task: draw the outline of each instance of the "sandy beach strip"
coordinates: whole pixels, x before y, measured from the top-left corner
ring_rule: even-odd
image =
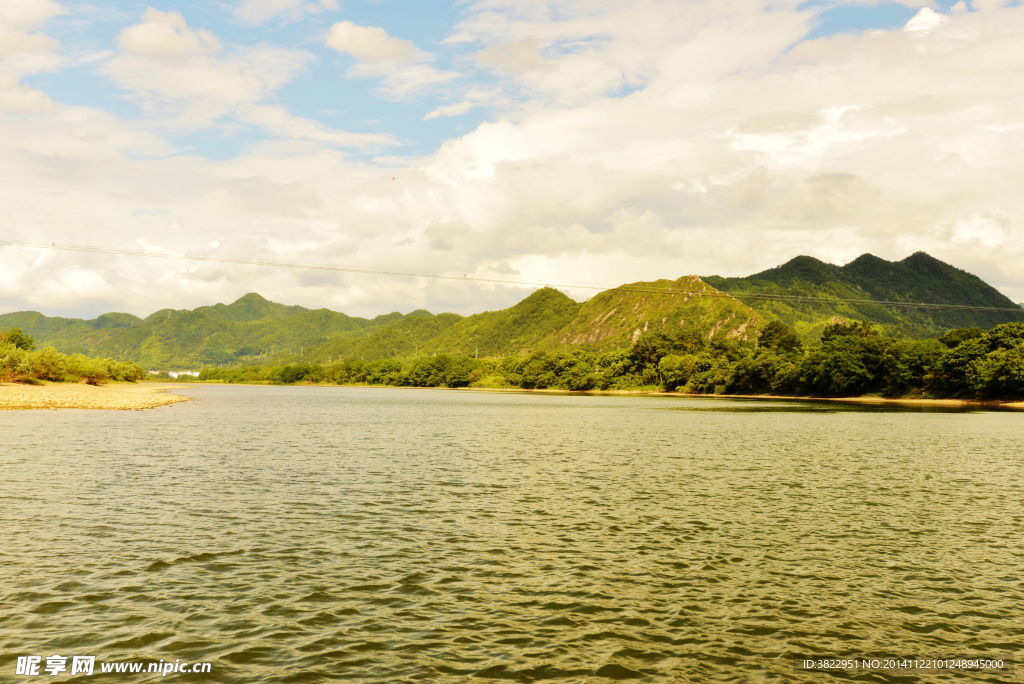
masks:
[[[829,402],[884,405],[908,405],[946,407],[975,407],[979,408],[1024,409],[1024,402],[1015,401],[937,398],[890,398],[874,396],[836,397],[799,396],[777,395],[719,395],[672,393],[661,393],[668,395],[698,397],[714,397],[726,399],[759,399],[789,401]]]
[[[708,394],[646,390],[592,390],[577,392],[561,389],[541,389],[464,387],[455,389],[459,391],[512,392],[567,395],[580,394],[607,396],[649,396],[720,399],[745,399],[802,402],[826,402],[872,404],[909,405],[947,407],[968,407],[1010,409],[1024,410],[1024,401],[988,400],[938,398],[888,398],[875,396],[829,397],[793,395],[745,394]]]
[[[29,385],[3,382],[0,386],[0,410],[59,409],[70,409],[142,410],[189,400],[188,397],[168,393],[164,390],[173,389],[175,385],[163,385],[148,383],[112,383],[101,386],[71,383],[48,383],[40,385]]]

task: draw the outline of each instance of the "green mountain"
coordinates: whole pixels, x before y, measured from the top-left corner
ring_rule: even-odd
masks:
[[[322,309],[312,310],[273,303],[251,293],[228,305],[220,304],[189,310],[164,309],[142,319],[124,314],[107,314],[94,320],[50,318],[31,311],[0,315],[0,329],[20,327],[41,345],[51,345],[68,354],[77,352],[136,361],[149,368],[194,368],[206,365],[230,365],[262,363],[325,362],[347,358],[373,359],[445,353],[486,356],[523,354],[539,350],[579,346],[591,349],[627,348],[645,330],[686,331],[709,339],[729,337],[749,339],[760,323],[757,314],[731,296],[718,292],[696,277],[634,284],[603,292],[582,305],[553,288],[541,288],[510,308],[463,317],[452,313],[433,314],[422,309],[405,315],[394,313],[368,320]]]
[[[507,309],[468,316],[434,339],[427,348],[430,352],[455,352],[468,355],[491,356],[526,353],[535,350],[540,342],[554,330],[559,329],[570,322],[582,306],[558,290],[547,287],[536,291],[514,306]]]
[[[690,333],[710,340],[723,339],[752,340],[761,326],[761,319],[755,311],[738,300],[715,289],[696,276],[685,276],[674,281],[666,280],[632,283],[599,293],[580,306],[575,316],[563,327],[552,332],[540,342],[543,347],[580,346],[594,351],[628,347],[645,332],[662,332],[671,334]]]
[[[184,310],[163,309],[143,319],[124,313],[109,313],[92,320],[48,317],[33,311],[0,315],[0,330],[17,327],[35,338],[39,346],[52,345],[61,351],[130,360],[151,368],[166,369],[267,363],[324,362],[347,358],[373,359],[449,353],[490,357],[578,347],[598,351],[628,347],[645,332],[661,332],[709,340],[753,341],[766,320],[780,319],[794,327],[806,340],[818,336],[826,323],[836,315],[875,322],[891,334],[914,337],[934,336],[956,327],[990,327],[999,323],[1024,319],[1024,311],[980,279],[920,252],[896,263],[867,254],[842,267],[804,256],[747,278],[696,277],[633,283],[599,293],[582,304],[551,288],[540,289],[510,308],[467,316],[418,310],[408,314],[392,313],[367,320],[328,310],[282,305],[250,293],[231,303]],[[1014,310],[931,308],[877,301],[938,303]]]
[[[420,310],[375,329],[336,336],[309,351],[301,360],[321,362],[344,358],[376,359],[424,354],[453,353],[478,356],[496,356],[529,352],[537,348],[541,340],[566,324],[576,313],[581,305],[553,288],[542,288],[508,309],[485,312],[465,317],[450,313],[436,315]]]
[[[35,338],[38,346],[51,345],[66,353],[80,353],[135,361],[151,368],[170,368],[252,362],[280,353],[299,353],[305,348],[310,348],[337,334],[387,324],[395,318],[386,315],[373,321],[323,309],[313,310],[273,303],[254,293],[244,296],[232,304],[200,307],[194,310],[160,310],[143,319],[123,313],[105,314],[93,320],[50,318],[35,312],[22,312],[0,315],[0,329],[18,327]]]
[[[367,329],[347,331],[332,337],[300,353],[295,352],[277,355],[276,362],[326,362],[346,358],[372,359],[398,357],[415,355],[425,350],[424,344],[463,318],[459,315],[450,313],[434,314],[424,310],[416,310],[407,315],[391,319],[387,324]]]
[[[974,326],[989,328],[999,323],[1024,320],[1024,312],[998,310],[922,307],[911,304],[915,302],[958,306],[993,307],[997,309],[1014,309],[1016,304],[977,277],[919,251],[899,262],[891,262],[866,253],[843,267],[829,264],[807,256],[799,256],[778,267],[743,278],[711,277],[704,279],[716,288],[734,295],[767,318],[777,318],[792,326],[806,339],[816,338],[831,318],[837,316],[870,321],[880,325],[889,335],[919,338],[940,335],[948,329]],[[905,302],[909,304],[877,304],[881,302]],[[780,296],[791,299],[774,299],[769,296]]]
[[[760,318],[753,310],[731,297],[715,290],[693,275],[674,281],[664,280],[626,285],[600,293],[581,305],[553,288],[540,289],[510,308],[462,317],[452,314],[433,315],[424,311],[417,311],[388,325],[339,335],[299,356],[284,357],[276,360],[322,362],[345,358],[371,359],[445,353],[487,357],[522,354],[534,351],[578,347],[595,350],[625,348],[646,331],[687,332],[710,339],[750,339],[760,325]]]

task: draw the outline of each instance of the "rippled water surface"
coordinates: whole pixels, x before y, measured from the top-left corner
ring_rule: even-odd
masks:
[[[92,654],[102,659],[211,661],[213,670],[202,682],[539,680],[591,681],[833,681],[841,675],[800,672],[793,662],[800,655],[1009,656],[1024,649],[1024,414],[870,410],[826,404],[705,399],[563,396],[381,389],[193,386],[180,390],[198,400],[145,412],[0,412],[0,681],[31,681],[13,676],[15,654]],[[1006,675],[927,673],[896,679],[868,672],[841,677],[869,681],[1016,681]]]

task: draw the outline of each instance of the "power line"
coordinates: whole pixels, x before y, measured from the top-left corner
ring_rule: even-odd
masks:
[[[1021,307],[1002,307],[902,301],[759,293],[728,293],[720,291],[651,288],[628,285],[606,286],[496,278],[488,277],[414,272],[410,271],[375,269],[335,265],[256,259],[241,257],[203,255],[61,243],[45,243],[24,241],[0,240],[0,246],[167,259],[321,271],[474,282],[520,286],[553,287],[569,289],[601,291],[613,290],[650,294],[738,299],[771,300],[807,303],[841,303],[960,310],[1022,312]]]

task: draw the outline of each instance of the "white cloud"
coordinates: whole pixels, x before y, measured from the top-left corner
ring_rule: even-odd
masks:
[[[971,0],[972,5],[977,11],[986,12],[997,10],[1010,4],[1014,0]]]
[[[439,117],[478,103],[502,101],[503,113],[424,157],[355,162],[335,150],[341,134],[278,106],[274,95],[309,59],[277,48],[212,48],[192,29],[179,27],[192,51],[174,59],[122,50],[119,77],[134,92],[181,118],[221,116],[270,129],[283,138],[226,161],[178,155],[156,158],[162,141],[95,112],[58,109],[30,118],[0,117],[0,202],[13,239],[78,242],[403,270],[494,275],[525,280],[609,284],[695,273],[744,274],[774,265],[802,252],[842,261],[867,250],[892,259],[922,249],[984,277],[1024,302],[1024,167],[1013,144],[1024,116],[1018,81],[1024,70],[1024,7],[993,5],[985,10],[949,14],[947,22],[934,31],[877,31],[801,40],[814,24],[814,9],[757,0],[576,0],[551,11],[548,1],[491,1],[472,4],[450,43],[476,52],[503,80],[437,109]],[[274,299],[365,314],[422,306],[470,311],[509,303],[523,291],[373,277],[297,273],[281,270],[27,252],[0,249],[1,298],[11,307],[151,310],[222,301],[254,289]],[[415,65],[415,59],[359,60],[355,67]],[[46,290],[46,281],[74,283],[79,292]]]
[[[381,147],[397,144],[391,135],[377,134],[364,134],[333,130],[313,120],[295,116],[283,107],[272,105],[260,105],[241,110],[239,118],[260,126],[272,134],[285,138],[310,141],[345,147]]]
[[[63,6],[52,0],[5,0],[0,7],[0,25],[22,30],[30,30],[37,29],[49,19],[65,12]]]
[[[20,80],[26,76],[56,70],[61,63],[59,42],[37,31],[51,18],[64,12],[62,6],[50,0],[6,0],[0,7],[0,111],[27,113],[42,111],[52,107],[52,101],[44,92],[24,85]]]
[[[432,120],[438,118],[460,116],[467,113],[475,107],[474,103],[467,101],[464,101],[450,105],[442,106],[435,109],[423,117],[427,120]]]
[[[183,16],[177,12],[163,12],[149,7],[144,13],[141,22],[122,31],[118,41],[120,46],[125,52],[146,57],[174,59],[203,54],[212,54],[221,50],[220,43],[212,33],[206,30],[190,30]]]
[[[911,32],[929,32],[948,22],[948,17],[925,6],[917,12],[905,25],[905,30]]]
[[[120,87],[132,93],[151,114],[161,117],[162,125],[178,127],[208,127],[224,119],[258,125],[272,135],[289,136],[328,144],[367,146],[395,143],[391,136],[358,134],[332,130],[312,120],[291,115],[283,106],[264,104],[279,89],[305,70],[313,57],[307,52],[264,45],[237,48],[226,52],[212,32],[190,28],[180,13],[147,9],[141,22],[122,31],[119,38],[120,53],[99,68]]]
[[[417,61],[409,62],[364,62],[356,64],[348,71],[348,75],[353,78],[376,80],[382,82],[378,93],[390,99],[401,100],[414,96],[431,87],[446,83],[458,78],[458,74],[450,71],[440,70],[428,64]]]
[[[259,25],[276,18],[282,18],[287,21],[297,21],[307,16],[321,13],[327,11],[336,11],[341,8],[338,0],[242,0],[235,9],[235,15],[243,23],[251,25]]]
[[[418,50],[412,42],[391,36],[380,27],[360,26],[348,21],[334,23],[325,42],[328,46],[340,52],[349,54],[361,61],[379,62],[384,61],[408,61],[418,57]]]
[[[353,78],[377,80],[382,82],[381,92],[392,99],[402,99],[429,87],[450,81],[457,77],[456,73],[438,69],[431,65],[432,56],[416,47],[413,42],[391,36],[381,27],[362,26],[346,21],[333,24],[326,40],[327,46],[341,53],[349,55],[358,61],[349,69],[348,75]]]

